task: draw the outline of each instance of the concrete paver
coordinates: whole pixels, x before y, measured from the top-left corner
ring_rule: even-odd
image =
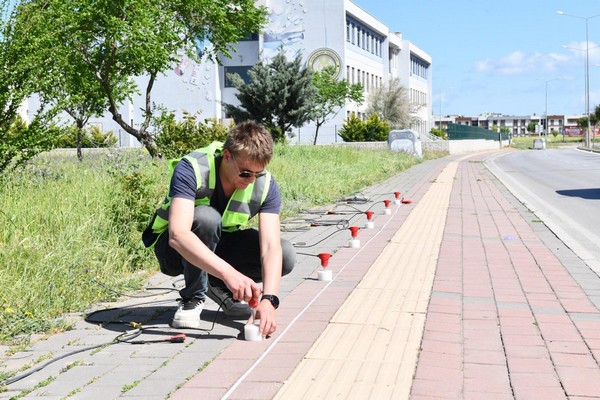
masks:
[[[282,304],[278,312],[279,328],[272,337],[261,342],[245,342],[241,336],[244,321],[225,320],[209,300],[202,315],[207,327],[201,330],[172,330],[168,325],[176,307],[177,292],[167,291],[151,300],[131,299],[97,308],[114,307],[116,317],[154,327],[143,332],[143,337],[158,338],[185,331],[186,343],[149,345],[114,344],[66,358],[8,387],[0,398],[93,399],[339,399],[600,399],[600,279],[543,224],[531,222],[536,218],[508,192],[485,166],[486,153],[428,161],[371,188],[346,201],[323,210],[311,210],[299,218],[282,223],[283,235],[297,245],[298,267],[282,281]],[[79,322],[73,331],[34,342],[26,352],[1,356],[2,369],[24,368],[47,354],[65,354],[79,347],[107,343],[130,327],[119,324],[103,326]],[[320,251],[333,254],[329,264],[335,278],[330,283],[317,280]],[[392,205],[392,213],[384,214],[383,200],[392,198],[397,190],[413,204]],[[360,248],[350,248],[348,226],[359,226]],[[370,207],[375,213],[375,229],[365,229],[364,211]],[[157,274],[149,285],[168,288],[171,279]]]
[[[313,385],[321,383],[323,387],[329,387],[324,397],[348,398],[358,386],[364,393],[375,393],[378,388],[385,387],[393,398],[407,398],[421,339],[421,335],[443,229],[449,196],[456,167],[456,163],[450,163],[438,177],[435,183],[411,213],[360,282],[334,316],[323,333],[275,398],[314,399]]]

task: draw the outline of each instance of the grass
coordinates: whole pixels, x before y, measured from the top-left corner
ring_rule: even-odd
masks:
[[[130,292],[138,290],[150,275],[159,271],[152,252],[141,245],[140,235],[152,213],[165,196],[169,178],[166,162],[154,162],[139,151],[112,151],[87,153],[83,162],[78,162],[73,155],[53,153],[38,156],[22,170],[0,177],[0,266],[0,284],[3,289],[0,298],[0,343],[25,346],[33,333],[49,333],[69,329],[70,323],[63,317],[68,313],[82,313],[94,303],[113,300],[118,295],[100,286],[99,282],[117,291]],[[353,193],[411,167],[422,161],[404,154],[387,151],[328,146],[277,146],[269,169],[277,178],[283,197],[283,218],[314,205],[326,204]],[[426,157],[434,158],[444,155],[428,153]]]
[[[561,135],[554,136],[550,134],[547,138],[547,148],[555,148],[564,146],[581,145],[582,143],[582,137],[564,137]],[[512,137],[512,147],[522,150],[533,149],[533,141],[539,137],[534,135],[535,136],[517,137]]]
[[[141,256],[148,264],[152,258],[140,254],[139,247],[132,242],[127,246],[125,237],[132,232],[116,223],[119,217],[131,211],[124,209],[121,180],[130,170],[142,167],[146,171],[156,170],[151,162],[138,158],[138,154],[104,153],[88,156],[84,163],[78,163],[74,157],[51,154],[38,157],[23,170],[2,178],[0,189],[0,222],[4,227],[0,235],[0,283],[4,289],[0,299],[0,341],[5,342],[14,335],[67,329],[68,325],[61,317],[64,313],[81,311],[94,302],[113,299],[115,295],[92,283],[93,278],[121,290],[139,287],[145,275],[135,273],[143,262]]]
[[[311,206],[330,203],[334,200],[353,193],[393,175],[410,167],[419,161],[415,158],[385,150],[367,150],[348,147],[322,146],[282,146],[277,148],[273,160],[269,166],[280,186],[283,202],[282,218],[295,214],[299,211]]]

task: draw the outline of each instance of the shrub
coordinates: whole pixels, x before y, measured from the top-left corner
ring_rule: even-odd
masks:
[[[162,179],[164,166],[162,163],[150,163],[142,157],[136,160],[123,153],[112,153],[113,165],[107,170],[114,180],[110,190],[112,200],[110,208],[110,216],[113,228],[121,248],[125,249],[129,258],[128,263],[130,270],[138,270],[144,268],[144,263],[147,259],[148,252],[141,243],[141,235],[165,195],[167,188]]]
[[[21,166],[38,154],[50,148],[52,144],[52,138],[59,133],[54,126],[46,127],[44,120],[35,119],[28,125],[21,117],[17,117],[10,125],[6,131],[0,131],[0,174]]]
[[[366,122],[357,117],[353,112],[350,117],[345,121],[339,133],[343,140],[347,142],[358,142],[381,141],[386,141],[391,128],[390,124],[380,118],[378,114],[373,114],[368,118]]]
[[[105,133],[97,126],[94,125],[83,129],[83,134],[81,140],[81,148],[105,148],[114,147],[117,142],[117,138],[114,135],[113,131],[109,131]],[[77,139],[78,131],[77,126],[73,125],[68,127],[60,129],[60,131],[53,143],[53,148],[77,148]]]
[[[445,131],[441,129],[432,128],[430,132],[430,134],[438,137],[444,140],[446,140],[448,139],[447,135],[447,131]]]
[[[343,125],[339,132],[340,137],[347,142],[358,142],[365,141],[365,130],[366,132],[365,122],[358,118],[355,113],[352,113],[349,118],[345,120]]]
[[[387,122],[381,119],[377,113],[370,115],[367,120],[365,126],[366,133],[365,136],[366,141],[387,141],[389,133],[391,129],[391,125]]]
[[[159,152],[162,156],[170,159],[181,157],[194,150],[205,146],[214,141],[224,141],[231,126],[227,127],[223,125],[215,119],[206,119],[202,122],[198,121],[198,114],[193,114],[185,113],[181,121],[176,120],[175,116],[172,112],[162,111],[159,116],[153,119],[153,125],[157,134],[155,138]]]

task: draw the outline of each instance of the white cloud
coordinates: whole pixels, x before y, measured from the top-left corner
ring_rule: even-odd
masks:
[[[492,61],[489,59],[484,59],[486,60],[481,60],[476,62],[474,68],[475,72],[485,72],[491,70],[493,67]]]
[[[531,53],[527,53],[520,51],[515,51],[497,59],[486,59],[477,61],[473,67],[474,72],[484,73],[497,76],[514,76],[532,74],[537,74],[540,72],[554,72],[572,63],[574,59],[574,55],[555,53],[541,53],[537,52]],[[598,58],[600,58],[600,49],[598,49]]]

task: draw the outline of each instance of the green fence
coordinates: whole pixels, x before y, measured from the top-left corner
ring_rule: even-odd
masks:
[[[447,134],[449,140],[469,140],[480,139],[497,141],[502,140],[502,141],[509,140],[509,133],[505,132],[500,132],[500,133],[490,130],[482,128],[464,125],[449,123],[448,128]]]

